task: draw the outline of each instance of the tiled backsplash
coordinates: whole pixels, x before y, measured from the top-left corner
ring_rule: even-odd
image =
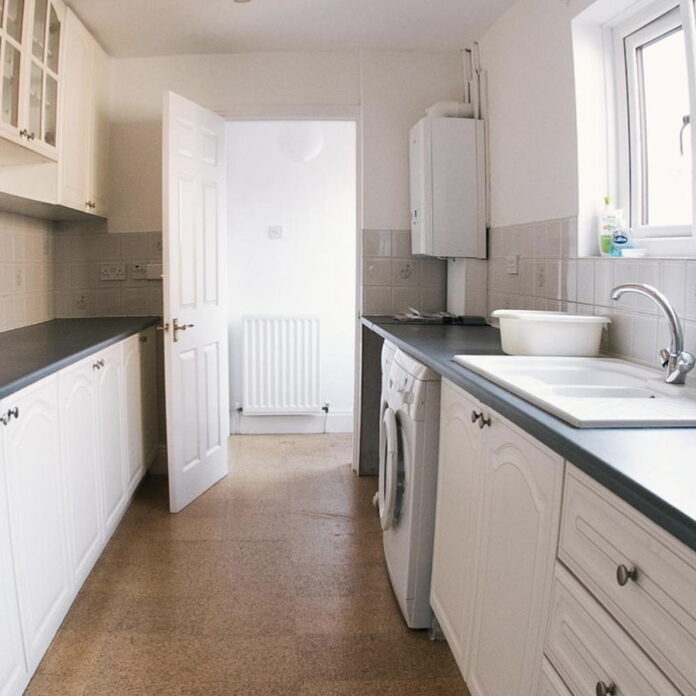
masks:
[[[696,260],[644,258],[639,259],[603,258],[577,258],[577,225],[575,218],[493,229],[490,234],[490,254],[488,280],[488,313],[498,308],[557,310],[611,317],[612,322],[605,337],[604,348],[607,352],[653,366],[657,364],[658,350],[669,344],[669,334],[666,323],[653,302],[635,295],[626,295],[617,302],[611,301],[610,292],[615,285],[628,282],[648,283],[660,289],[671,301],[684,322],[687,350],[696,353]],[[507,274],[508,255],[519,255],[519,275]]]
[[[4,213],[0,213],[0,332],[53,319],[55,315],[55,308],[53,288],[54,280],[54,236],[52,223],[32,218]]]
[[[56,253],[55,279],[56,297],[56,315],[60,317],[138,315],[162,315],[162,281],[132,280],[132,263],[161,263],[162,257],[161,233],[139,233],[109,234],[103,221],[77,222],[61,222],[56,225],[55,241]],[[100,281],[100,266],[111,263],[125,263],[128,279],[113,281]]]
[[[443,260],[418,258],[411,255],[410,230],[363,230],[363,314],[390,314],[407,311],[410,306],[423,311],[438,311],[446,309],[446,266]]]

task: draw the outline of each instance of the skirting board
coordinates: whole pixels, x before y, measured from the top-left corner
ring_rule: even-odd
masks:
[[[233,412],[231,416],[231,434],[308,434],[335,433],[349,433],[353,431],[353,412],[330,413],[326,416],[321,414],[286,416],[247,416]]]

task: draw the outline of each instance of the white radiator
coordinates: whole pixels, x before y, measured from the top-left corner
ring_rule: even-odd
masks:
[[[321,411],[319,359],[319,319],[310,317],[244,316],[242,320],[243,324],[243,414],[248,415],[282,415],[315,413]]]

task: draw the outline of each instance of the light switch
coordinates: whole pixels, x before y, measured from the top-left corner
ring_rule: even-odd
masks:
[[[283,239],[283,226],[270,226],[268,229],[268,235],[269,239]]]
[[[506,274],[511,275],[519,275],[519,255],[515,254],[511,254],[506,257]]]
[[[147,277],[147,264],[144,262],[138,262],[131,264],[129,275],[132,280],[145,280]]]

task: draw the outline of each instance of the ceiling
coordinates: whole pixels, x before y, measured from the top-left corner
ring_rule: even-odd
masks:
[[[231,0],[69,0],[69,3],[111,56],[120,57],[261,51],[380,49],[389,50],[437,50],[460,49],[479,37],[485,30],[515,0],[257,0],[241,5]]]

